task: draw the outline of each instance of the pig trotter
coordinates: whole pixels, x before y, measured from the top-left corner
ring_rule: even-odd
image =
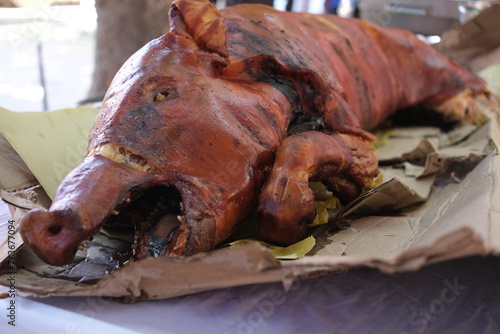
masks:
[[[378,175],[377,160],[373,150],[363,139],[357,136],[334,134],[330,135],[319,132],[307,132],[286,138],[278,150],[272,171],[260,195],[258,209],[260,224],[260,232],[263,238],[269,241],[284,245],[288,245],[298,241],[306,236],[308,225],[315,219],[314,198],[313,192],[309,187],[309,181],[325,181],[336,194],[346,203],[358,197],[366,183]]]

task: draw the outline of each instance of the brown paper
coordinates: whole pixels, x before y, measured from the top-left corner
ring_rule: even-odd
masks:
[[[24,296],[112,296],[127,302],[140,300],[166,298],[230,286],[281,281],[287,288],[296,280],[362,266],[371,267],[389,273],[418,269],[431,263],[468,256],[500,253],[500,204],[500,162],[498,153],[489,142],[500,141],[498,124],[491,122],[479,128],[466,125],[446,134],[435,128],[396,129],[386,145],[392,151],[388,159],[394,164],[382,168],[385,182],[336,214],[329,224],[318,227],[314,234],[316,245],[308,255],[300,259],[279,261],[265,248],[255,243],[234,249],[224,248],[186,258],[180,257],[149,258],[143,261],[126,264],[128,244],[98,233],[85,250],[78,252],[73,265],[58,267],[49,266],[40,260],[25,246],[17,252],[17,291]],[[30,206],[39,206],[26,199],[39,197],[21,192],[3,192],[4,198],[9,202],[25,209],[16,208],[16,218]],[[405,160],[412,156],[407,152],[426,152],[428,158]],[[432,150],[420,150],[424,141],[432,141]],[[3,275],[8,275],[9,270],[4,260]],[[412,145],[400,144],[410,140]],[[379,149],[380,156],[384,155],[383,149]],[[27,191],[36,193],[36,188]]]

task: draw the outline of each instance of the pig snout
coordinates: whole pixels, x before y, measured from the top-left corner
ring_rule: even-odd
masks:
[[[86,238],[81,222],[80,217],[73,211],[69,209],[65,210],[49,212],[43,209],[37,209],[29,212],[24,216],[20,229],[21,234],[25,243],[43,260],[53,265],[63,265],[71,262],[76,252],[81,241]]]
[[[140,188],[150,183],[155,176],[132,168],[126,164],[116,162],[102,156],[97,155],[88,158],[67,176],[58,189],[51,206],[48,210],[38,209],[29,212],[20,220],[20,233],[25,243],[44,261],[53,265],[62,265],[71,263],[76,252],[81,244],[91,237],[101,226],[107,217],[114,214],[117,206],[127,202],[133,188]]]

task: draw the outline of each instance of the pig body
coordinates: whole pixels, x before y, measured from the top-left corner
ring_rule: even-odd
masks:
[[[314,219],[313,193],[308,187],[308,180],[324,181],[345,203],[357,197],[364,186],[378,174],[376,157],[367,142],[374,138],[368,131],[398,109],[419,104],[433,106],[449,118],[475,121],[480,117],[476,101],[479,96],[490,97],[482,81],[405,31],[377,27],[363,21],[342,19],[335,16],[285,13],[260,5],[239,5],[218,11],[209,0],[179,0],[173,2],[170,14],[171,32],[147,44],[126,62],[111,84],[89,138],[89,150],[86,158],[62,183],[49,210],[33,210],[22,219],[21,232],[26,243],[43,259],[52,264],[70,263],[79,244],[90,237],[103,223],[126,222],[136,229],[135,258],[168,255],[187,255],[210,250],[229,237],[239,222],[257,208],[263,239],[281,244],[290,244],[306,236],[308,224]]]

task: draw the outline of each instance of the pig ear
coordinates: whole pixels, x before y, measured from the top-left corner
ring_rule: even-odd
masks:
[[[212,2],[208,0],[177,0],[172,3],[170,10],[170,24],[171,32],[187,36],[193,39],[200,49],[217,53],[223,57],[228,57],[226,42],[226,28],[221,14]]]

